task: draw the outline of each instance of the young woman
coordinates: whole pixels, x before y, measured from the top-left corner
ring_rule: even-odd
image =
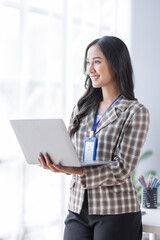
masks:
[[[39,161],[41,166],[54,172],[68,173],[73,175],[70,187],[69,212],[65,222],[64,240],[140,240],[142,237],[142,229],[140,204],[136,189],[131,180],[131,174],[135,167],[143,145],[147,135],[149,124],[149,114],[147,109],[137,101],[134,95],[134,88],[132,76],[132,69],[131,62],[128,50],[123,41],[118,38],[110,36],[105,36],[90,43],[86,49],[84,65],[86,76],[86,81],[85,83],[86,91],[74,108],[71,117],[69,131],[72,140],[80,160],[85,156],[86,152],[83,152],[84,146],[84,141],[88,136],[97,140],[97,144],[93,146],[96,150],[95,158],[100,161],[111,160],[115,164],[108,164],[76,168],[59,166],[51,163],[49,156],[40,154]],[[94,149],[89,149],[92,155]]]

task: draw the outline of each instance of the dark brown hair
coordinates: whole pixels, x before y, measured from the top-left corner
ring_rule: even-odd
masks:
[[[75,117],[73,121],[73,125],[71,129],[70,130],[70,136],[73,136],[77,130],[78,130],[80,125],[81,119],[85,117],[92,109],[96,109],[102,99],[102,92],[101,88],[93,88],[91,80],[89,76],[86,72],[86,61],[88,50],[89,48],[95,44],[99,47],[105,57],[110,64],[114,71],[115,71],[116,75],[117,84],[120,90],[122,95],[126,98],[130,100],[136,100],[135,96],[134,95],[133,72],[132,67],[130,56],[128,49],[124,42],[120,39],[116,37],[110,36],[105,36],[103,37],[95,40],[90,43],[87,47],[85,52],[84,63],[84,72],[86,76],[85,85],[86,91],[83,96],[79,99],[78,104],[77,103],[79,112],[78,113]]]

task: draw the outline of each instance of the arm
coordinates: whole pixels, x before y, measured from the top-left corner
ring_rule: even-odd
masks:
[[[50,170],[55,173],[61,173],[77,175],[83,175],[83,171],[82,167],[64,167],[61,165],[53,163],[53,159],[52,161],[47,153],[44,155],[40,153],[39,156],[38,160],[40,164],[40,166],[44,168],[45,169]]]
[[[116,148],[114,159],[118,161],[116,165],[106,165],[95,167],[86,167],[82,170],[85,174],[85,176],[80,176],[83,187],[88,189],[97,187],[104,184],[110,186],[115,185],[119,185],[125,181],[129,176],[135,167],[139,157],[141,149],[145,141],[148,132],[149,120],[149,113],[147,109],[142,107],[135,112],[130,120],[129,124],[125,127],[123,136],[120,142]]]

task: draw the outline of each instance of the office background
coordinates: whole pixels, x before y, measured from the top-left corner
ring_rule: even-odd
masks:
[[[160,153],[159,140],[160,128],[159,124],[160,112],[159,104],[160,100],[159,90],[160,86],[159,79],[160,63],[159,59],[160,53],[160,29],[159,25],[160,19],[160,0],[153,0],[58,0],[0,0],[0,109],[1,113],[0,124],[0,219],[0,240],[41,240],[62,239],[64,220],[67,210],[67,205],[70,177],[44,171],[36,166],[28,166],[25,162],[23,155],[10,126],[9,119],[18,118],[46,118],[63,117],[67,126],[73,106],[84,91],[83,57],[85,49],[88,43],[94,39],[106,35],[114,35],[121,38],[127,45],[131,55],[135,77],[135,89],[136,97],[149,109],[151,118],[150,128],[147,140],[141,152],[152,149],[153,155],[139,166],[137,175],[142,172],[152,169],[160,176]]]

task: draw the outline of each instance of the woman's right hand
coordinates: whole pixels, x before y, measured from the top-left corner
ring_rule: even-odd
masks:
[[[44,155],[41,153],[40,152],[38,160],[40,164],[40,166],[44,168],[45,169],[51,170],[53,172],[57,173],[74,174],[79,175],[83,175],[83,171],[82,167],[65,167],[61,165],[53,163],[53,159],[52,161],[47,153]]]

